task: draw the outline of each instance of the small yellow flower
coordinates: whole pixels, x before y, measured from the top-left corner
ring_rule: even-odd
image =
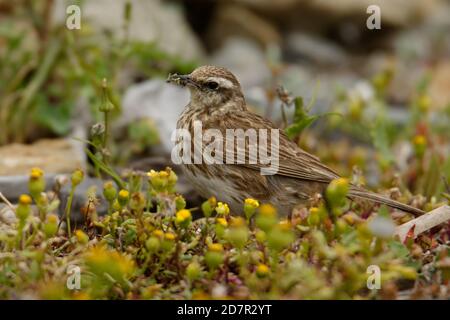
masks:
[[[175,240],[176,236],[174,233],[168,232],[164,234],[164,238],[167,240],[171,241]]]
[[[183,221],[192,217],[190,211],[186,209],[181,209],[183,210],[178,211],[176,215],[177,219],[179,219]]]
[[[258,266],[256,268],[256,272],[257,276],[261,278],[265,277],[269,274],[270,270],[268,266],[264,264],[258,264]]]
[[[417,135],[415,136],[413,141],[414,145],[419,146],[424,146],[426,144],[426,140],[425,136],[421,135]]]
[[[325,193],[328,201],[333,208],[337,208],[341,206],[345,203],[345,199],[347,195],[349,188],[349,183],[348,179],[344,178],[338,178],[333,180],[332,180],[328,186],[327,185],[326,193]]]
[[[150,170],[147,174],[148,177],[151,178],[156,177],[158,176],[158,172],[156,172],[156,171],[152,169],[153,170]]]
[[[218,202],[217,205],[216,210],[217,214],[222,215],[228,215],[230,212],[229,206],[225,203],[221,202]]]
[[[47,215],[47,222],[49,223],[56,224],[58,221],[58,216],[54,214],[51,214]]]
[[[32,202],[32,200],[30,196],[25,194],[22,194],[19,198],[19,203],[23,205],[30,205]]]
[[[341,177],[341,178],[336,179],[336,185],[340,187],[346,187],[344,188],[348,187],[348,179],[344,178]]]
[[[175,185],[177,181],[177,177],[173,170],[168,167],[164,170],[162,170],[158,172],[154,170],[150,170],[147,174],[149,178],[149,181],[153,189],[158,192],[171,191]]]
[[[310,214],[318,214],[319,212],[319,208],[315,207],[311,207],[309,211],[310,211]]]
[[[88,235],[81,230],[80,231],[79,229],[75,231],[75,235],[79,243],[84,244],[88,243],[89,239]]]
[[[35,167],[31,169],[30,176],[33,179],[37,179],[43,176],[44,174],[43,170],[37,167]]]
[[[80,169],[76,169],[72,174],[71,178],[71,182],[73,186],[77,186],[83,181],[84,177],[84,172]]]
[[[228,223],[226,219],[224,218],[217,218],[216,221],[216,223],[224,227],[227,227],[228,225]]]
[[[118,194],[118,199],[117,199],[119,204],[123,207],[127,205],[129,200],[130,195],[128,190],[122,189],[121,189]]]
[[[181,209],[183,210],[179,210],[176,214],[175,222],[184,226],[187,226],[192,219],[192,216],[190,211],[186,209]]]
[[[210,197],[207,201],[203,202],[201,206],[203,214],[204,214],[206,218],[210,217],[216,206],[217,202],[215,197]]]
[[[250,220],[255,213],[257,208],[259,207],[259,202],[256,200],[251,198],[247,198],[246,200],[245,198],[244,209],[244,213],[247,220]]]
[[[416,135],[413,139],[413,143],[416,154],[421,157],[422,156],[424,155],[426,148],[427,144],[427,140],[425,136],[418,134],[420,135]]]
[[[123,189],[121,191],[120,189],[119,196],[121,198],[128,198],[129,196],[129,192],[127,190]]]
[[[280,229],[284,230],[286,231],[291,229],[292,227],[291,223],[289,222],[291,221],[289,221],[285,219],[285,220],[280,221],[279,224]]]
[[[161,178],[165,178],[169,177],[169,173],[166,171],[160,171],[159,173],[159,177]]]
[[[241,227],[245,225],[245,222],[243,218],[241,217],[232,217],[231,220],[230,225],[233,227]]]
[[[119,252],[115,250],[109,249],[103,246],[98,246],[90,249],[86,252],[85,259],[86,263],[92,272],[102,277],[106,273],[110,276],[117,281],[123,281],[123,278],[130,276],[134,272],[135,266],[134,261],[130,257]]]
[[[152,234],[154,236],[160,238],[164,236],[164,232],[162,231],[163,230],[157,229],[153,231]]]
[[[417,105],[422,112],[426,112],[428,111],[430,107],[432,102],[430,96],[426,94],[421,94],[417,99]]]
[[[210,251],[217,252],[222,252],[223,250],[223,245],[219,243],[212,243],[208,245],[209,252]]]
[[[81,292],[75,291],[73,294],[74,301],[75,300],[91,300],[91,296],[87,293],[85,292]]]
[[[273,217],[276,216],[276,212],[277,214],[275,207],[270,204],[263,204],[259,207],[259,211],[261,215],[269,217]]]
[[[255,208],[258,208],[260,204],[259,203],[258,201],[252,198],[249,198],[245,199],[245,205],[248,205]]]

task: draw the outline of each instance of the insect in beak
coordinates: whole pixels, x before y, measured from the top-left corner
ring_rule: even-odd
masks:
[[[169,74],[168,78],[167,78],[166,82],[171,83],[182,86],[184,86],[188,85],[198,87],[197,83],[191,79],[190,75],[189,75]]]

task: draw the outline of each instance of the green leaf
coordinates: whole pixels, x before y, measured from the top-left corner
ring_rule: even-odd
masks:
[[[405,258],[409,256],[409,250],[400,242],[395,240],[391,240],[388,244],[389,248],[393,251],[397,258]]]
[[[87,154],[89,158],[98,168],[111,177],[120,189],[123,189],[125,185],[124,181],[123,181],[115,171],[109,167],[102,161],[95,156],[90,150],[86,148],[85,151]]]
[[[315,121],[324,116],[333,115],[339,115],[339,114],[332,112],[316,115],[310,115],[307,113],[311,110],[314,99],[314,95],[309,105],[305,109],[303,98],[301,97],[296,97],[294,100],[295,111],[294,109],[293,123],[285,128],[285,132],[291,140],[292,139],[301,134],[302,131],[314,123]]]
[[[378,118],[377,122],[376,122],[371,131],[372,140],[375,147],[380,154],[382,163],[384,165],[389,165],[394,161],[394,157],[391,151],[391,141],[388,130],[388,126],[384,118]]]
[[[33,114],[33,117],[36,122],[42,126],[49,129],[54,133],[61,136],[69,133],[70,129],[70,122],[72,111],[72,105],[67,101],[61,104],[57,105],[50,105],[46,99],[47,98],[41,97],[38,102],[38,104]]]

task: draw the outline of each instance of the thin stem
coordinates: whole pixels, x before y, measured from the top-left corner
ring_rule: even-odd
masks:
[[[7,206],[14,212],[15,212],[15,208],[14,207],[8,199],[4,196],[2,192],[0,192],[0,199],[4,201]]]
[[[69,197],[67,203],[65,212],[66,218],[67,229],[68,235],[69,240],[71,236],[71,227],[70,223],[71,213],[71,208],[75,190],[75,188],[76,187],[72,186]]]

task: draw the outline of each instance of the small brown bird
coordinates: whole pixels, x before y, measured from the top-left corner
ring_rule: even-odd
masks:
[[[340,176],[330,168],[320,162],[318,158],[306,152],[279,130],[278,170],[274,175],[261,175],[261,169],[267,165],[250,161],[248,153],[252,145],[249,139],[245,141],[245,163],[208,164],[204,161],[200,163],[182,163],[183,170],[198,192],[205,197],[214,196],[229,205],[233,213],[242,214],[243,203],[246,198],[252,198],[273,204],[281,214],[288,215],[296,205],[307,202],[317,193],[323,193],[330,182]],[[195,121],[200,121],[202,133],[209,129],[217,129],[225,138],[227,129],[255,129],[278,130],[270,121],[248,110],[240,84],[236,78],[231,72],[224,68],[213,66],[201,66],[188,75],[169,75],[168,82],[188,87],[191,94],[191,100],[181,115],[177,123],[177,129],[183,129],[194,136]],[[351,186],[347,196],[351,199],[358,198],[367,199],[377,203],[384,204],[417,215],[423,214],[422,210],[409,206],[356,186]],[[229,146],[225,141],[221,150],[216,152],[223,152],[225,156],[229,150]],[[229,145],[236,147],[236,142],[232,141]],[[189,143],[194,147],[195,139]]]

